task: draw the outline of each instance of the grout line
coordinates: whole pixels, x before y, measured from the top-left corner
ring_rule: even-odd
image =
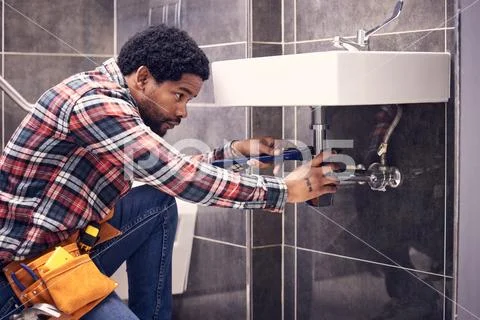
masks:
[[[1,25],[2,23],[1,45],[2,54],[1,59],[1,71],[2,77],[4,77],[5,61],[4,47],[5,45],[5,9],[4,0],[2,0],[2,18]],[[1,117],[0,121],[2,125],[1,132],[0,131],[1,137],[1,141],[0,141],[2,149],[2,151],[5,147],[5,93],[2,89],[1,100]]]
[[[397,32],[381,33],[370,36],[373,37],[379,37],[383,36],[400,35],[405,34],[420,33],[436,31],[443,31],[447,32],[449,30],[453,30],[456,28],[452,27],[447,27],[443,28],[421,29],[417,30],[401,31]],[[295,34],[295,41],[291,42],[287,42],[284,44],[305,44],[310,43],[321,42],[332,41],[333,37],[322,38],[307,40],[296,41],[296,32]],[[348,37],[343,37],[346,38],[355,38],[355,36],[346,36]]]
[[[445,128],[444,133],[444,150],[445,154],[444,165],[444,232],[444,243],[443,247],[444,253],[443,274],[446,275],[447,255],[446,256],[447,246],[447,194],[448,164],[448,122],[447,118],[448,112],[448,101],[444,105],[444,118],[445,116],[444,124]],[[448,45],[447,41],[447,37],[448,29],[447,31],[448,21],[448,5],[447,0],[444,0],[444,22],[445,20],[444,28],[445,26],[444,35],[444,51],[447,52]],[[443,284],[443,319],[446,320],[446,279],[444,279]]]
[[[277,42],[261,41],[252,41],[252,44],[258,44],[275,45],[282,45],[283,43],[283,41]]]
[[[460,156],[454,156],[453,163],[453,228],[452,240],[453,244],[453,273],[455,277],[452,284],[452,301],[458,301],[458,281],[459,247],[459,231],[460,189],[460,169]],[[454,35],[455,46],[453,47],[455,51],[455,57],[453,66],[454,70],[454,77],[453,75],[455,97],[454,98],[454,108],[453,112],[454,116],[453,135],[453,143],[454,155],[459,155],[460,149],[460,77],[460,48],[461,44],[459,31],[457,31]],[[455,21],[454,21],[456,29],[459,30],[459,6],[460,6],[459,1],[455,1]],[[459,307],[455,304],[452,307],[452,315],[456,316]]]
[[[72,57],[83,57],[81,58],[91,57],[96,58],[94,57],[109,58],[113,56],[110,54],[100,54],[78,53],[58,53],[36,52],[14,52],[10,51],[8,52],[4,52],[5,55],[13,55],[34,56],[48,56],[63,57],[67,56]]]
[[[219,244],[223,244],[223,245],[236,247],[245,249],[247,247],[243,245],[240,245],[224,241],[214,239],[206,237],[194,235],[193,238],[195,239],[202,240]]]
[[[246,210],[246,246],[246,271],[247,275],[246,282],[247,287],[246,289],[247,299],[246,303],[247,309],[246,320],[254,320],[253,299],[253,281],[254,277],[253,272],[253,252],[252,248],[253,244],[253,210]],[[245,30],[246,42],[242,43],[245,45],[245,58],[252,58],[252,47],[251,42],[253,38],[252,29],[253,31],[253,0],[245,0],[246,7],[247,11],[245,17]],[[245,138],[247,139],[251,136],[252,124],[251,107],[245,107]],[[252,173],[249,170],[248,173]]]
[[[454,277],[441,274],[434,273],[411,268],[406,268],[379,262],[374,262],[376,261],[362,259],[349,256],[340,255],[311,249],[300,247],[297,246],[297,250],[299,250],[307,252],[317,253],[323,255],[331,256],[345,259],[372,264],[379,265],[392,268],[403,270],[407,270],[412,272],[424,274],[429,275],[436,276],[448,279],[454,279],[452,278]],[[290,245],[285,246],[290,247],[294,248]]]
[[[118,42],[117,44],[118,28],[117,20],[118,12],[118,4],[117,0],[114,0],[114,8],[113,17],[114,21],[113,32],[113,50],[115,57],[118,53]]]
[[[446,255],[447,241],[447,229],[448,231],[447,224],[447,198],[448,192],[447,188],[448,184],[448,150],[448,117],[447,119],[448,111],[448,103],[444,103],[444,118],[445,116],[444,124],[445,128],[444,132],[444,230],[443,249],[444,251],[443,256],[444,260],[443,267],[443,273],[446,277],[446,268],[447,262],[446,264],[447,259]],[[446,280],[443,283],[443,319],[445,319],[446,299],[445,297],[446,293]]]
[[[215,44],[203,45],[199,45],[199,47],[203,49],[204,48],[209,48],[225,46],[231,46],[235,45],[244,44],[248,43],[248,39],[247,41],[232,42],[222,43]]]
[[[294,243],[294,260],[293,258],[294,267],[293,265],[294,275],[293,283],[294,289],[294,304],[293,306],[294,320],[297,320],[298,306],[298,256],[297,237],[298,221],[297,223],[298,210],[298,206],[296,203],[294,206]],[[294,43],[293,50],[293,54],[297,54],[297,0],[294,0],[293,7],[293,37]],[[297,124],[298,118],[298,107],[294,106],[294,139],[296,143],[298,136],[298,128]],[[293,167],[296,168],[296,163]]]
[[[280,294],[281,304],[281,320],[285,320],[285,245],[285,214],[282,214],[282,231],[281,238],[282,236],[281,245],[282,243],[281,250],[281,290]],[[285,0],[281,0],[281,13],[280,17],[281,21],[281,39],[282,55],[285,55]],[[282,140],[286,139],[285,138],[285,108],[286,107],[282,106]],[[282,164],[280,171],[283,178],[284,176],[284,165]]]
[[[252,250],[258,249],[275,248],[280,247],[283,245],[281,244],[272,244],[270,245],[254,246],[252,246]]]

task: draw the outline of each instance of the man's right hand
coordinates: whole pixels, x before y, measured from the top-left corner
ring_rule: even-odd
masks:
[[[336,168],[334,164],[322,165],[332,154],[329,152],[322,152],[307,163],[297,168],[284,179],[287,186],[288,192],[287,202],[291,203],[304,202],[311,199],[316,198],[322,195],[336,192],[339,181],[332,173]]]

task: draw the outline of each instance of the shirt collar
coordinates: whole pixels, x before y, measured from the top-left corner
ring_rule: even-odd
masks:
[[[115,58],[111,58],[102,63],[102,64],[98,69],[103,73],[107,75],[109,79],[117,83],[122,87],[128,89],[128,87],[125,79],[119,67],[116,62]]]

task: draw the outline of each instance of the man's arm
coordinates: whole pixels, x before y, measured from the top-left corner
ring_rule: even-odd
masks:
[[[230,207],[242,209],[263,208],[273,211],[282,211],[287,197],[287,190],[285,182],[281,178],[250,175],[243,175],[212,166],[184,156],[177,151],[163,139],[154,133],[143,123],[137,110],[127,102],[121,99],[109,98],[102,94],[93,92],[81,98],[73,108],[69,123],[70,129],[78,144],[97,156],[105,159],[117,167],[121,165],[126,173],[131,172],[131,179],[139,180],[156,187],[166,193],[193,202],[204,205]]]

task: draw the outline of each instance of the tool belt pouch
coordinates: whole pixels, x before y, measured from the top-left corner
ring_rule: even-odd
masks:
[[[88,254],[84,254],[80,255],[76,244],[72,243],[64,247],[74,257],[58,267],[52,270],[44,270],[44,264],[48,259],[52,252],[45,254],[26,264],[35,274],[38,278],[32,277],[31,274],[14,262],[4,268],[5,274],[20,301],[27,307],[37,303],[49,303],[56,306],[59,310],[68,315],[71,315],[70,319],[78,319],[109,295],[116,288],[117,284],[108,277],[101,273]],[[18,280],[27,289],[19,290],[18,285]],[[17,282],[12,280],[12,273],[16,278]]]

